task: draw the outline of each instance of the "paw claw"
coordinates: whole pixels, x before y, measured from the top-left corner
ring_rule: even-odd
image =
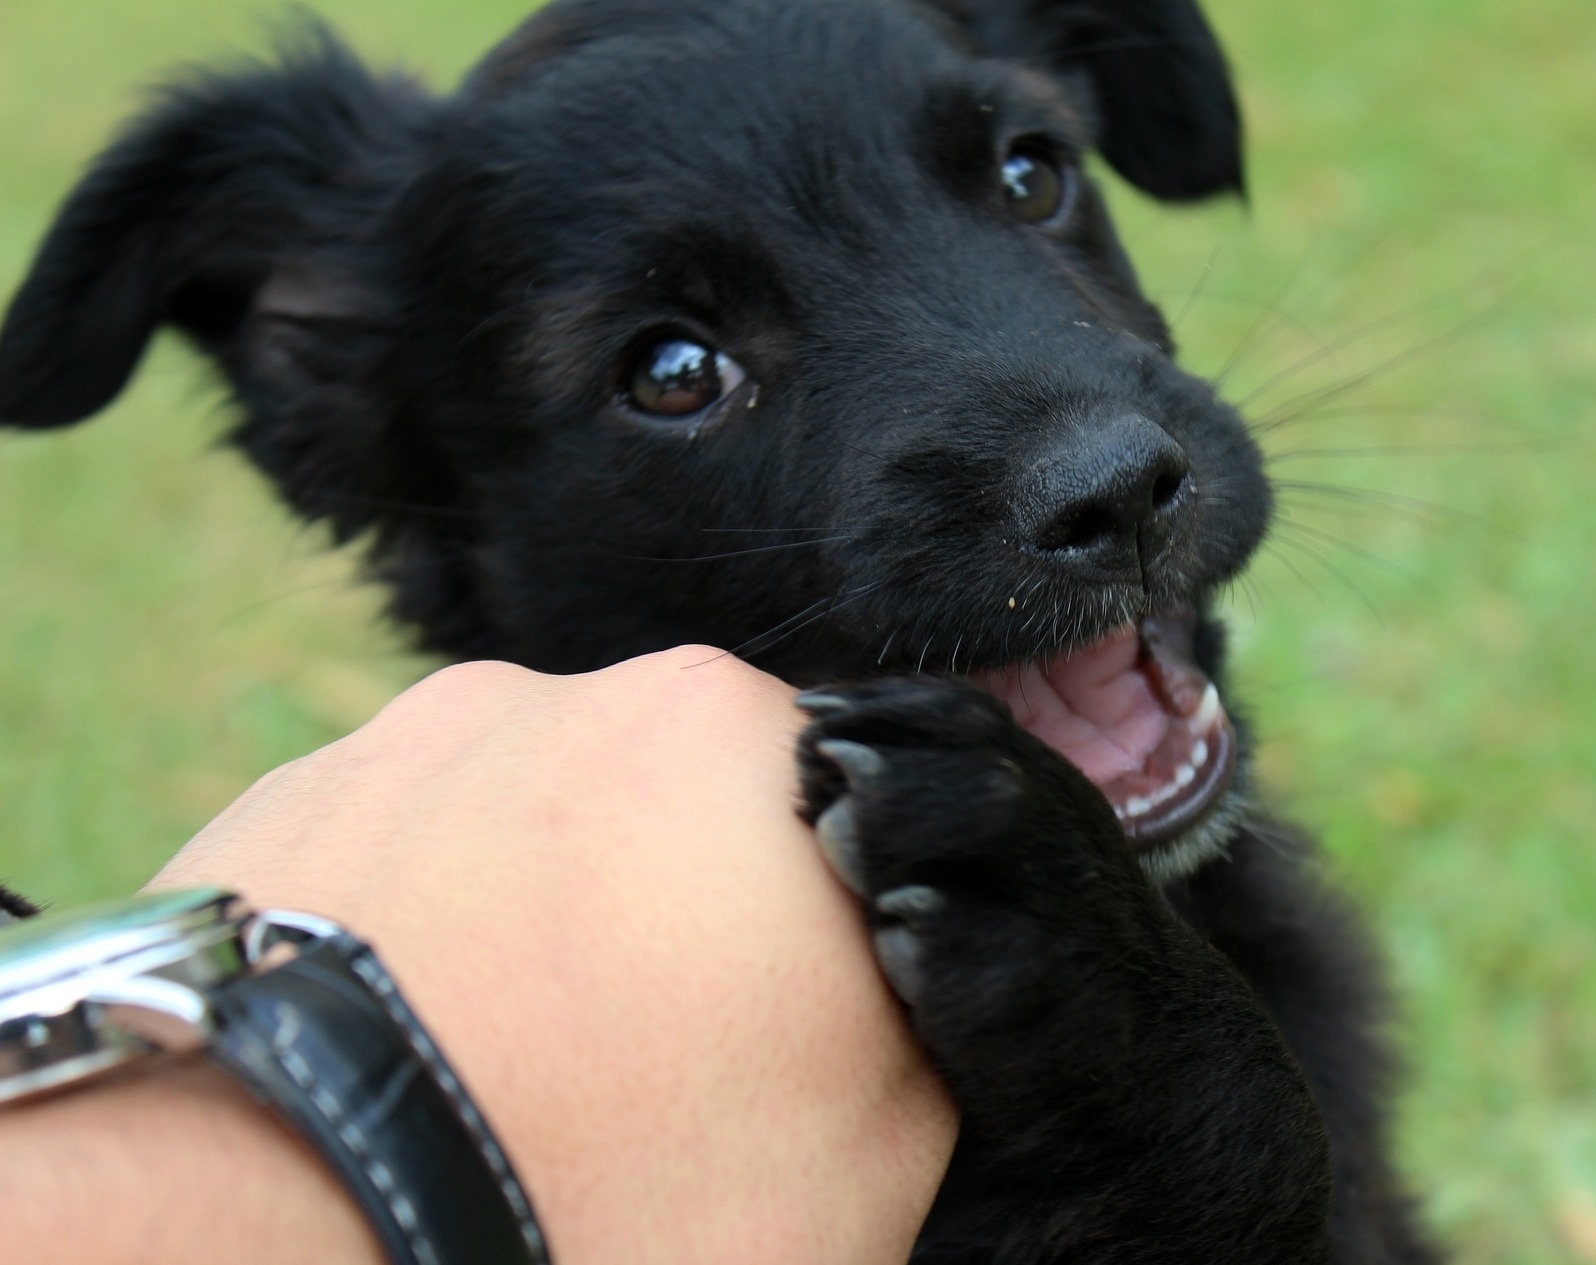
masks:
[[[851,709],[853,705],[849,700],[839,695],[822,690],[810,690],[799,694],[794,701],[799,708],[817,717],[823,717],[839,715]]]
[[[880,778],[887,770],[887,761],[880,753],[863,744],[841,739],[827,739],[815,743],[815,750],[840,768],[851,782],[857,783]]]
[[[857,897],[868,898],[868,890],[861,861],[861,850],[855,818],[848,798],[843,798],[826,809],[816,821],[815,828],[817,839],[823,854],[836,875]]]
[[[924,991],[924,971],[921,963],[920,946],[916,934],[906,926],[899,924],[876,931],[874,938],[875,952],[883,972],[901,999],[911,1007],[917,1006]]]
[[[931,887],[922,885],[910,885],[895,889],[884,894],[876,900],[876,908],[880,913],[900,920],[914,927],[943,912],[947,906],[947,901],[941,892]]]

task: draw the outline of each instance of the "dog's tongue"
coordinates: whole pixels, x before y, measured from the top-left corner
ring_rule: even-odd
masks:
[[[1100,787],[1142,768],[1167,734],[1171,719],[1141,667],[1141,644],[1137,628],[1130,624],[1090,648],[1031,664],[976,676],[979,681],[1008,703],[1022,727],[1062,754]]]
[[[1233,763],[1235,739],[1215,688],[1196,665],[1192,647],[1193,621],[1179,618],[1147,618],[1139,625],[1127,625],[1090,647],[1030,664],[976,675],[976,679],[1008,704],[1021,726],[1061,754],[1103,790],[1133,843],[1148,844],[1169,838],[1203,815],[1229,786]]]

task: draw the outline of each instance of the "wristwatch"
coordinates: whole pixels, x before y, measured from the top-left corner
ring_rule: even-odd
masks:
[[[325,918],[282,911],[250,912],[231,892],[204,889],[144,896],[73,912],[22,919],[0,928],[0,1107],[59,1092],[148,1056],[202,1051],[300,1132],[340,1176],[367,1216],[394,1265],[547,1265],[549,1255],[529,1198],[482,1115],[369,946]]]

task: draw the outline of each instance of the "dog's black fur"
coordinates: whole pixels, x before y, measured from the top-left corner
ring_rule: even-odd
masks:
[[[1145,612],[1197,606],[1240,571],[1267,528],[1271,497],[1246,426],[1205,384],[1177,369],[1167,326],[1144,297],[1078,159],[1093,146],[1129,181],[1168,200],[1241,190],[1240,122],[1222,54],[1190,0],[560,0],[511,37],[449,98],[369,74],[329,37],[315,34],[278,64],[193,80],[171,91],[100,160],[63,209],[0,333],[0,421],[36,427],[79,421],[119,393],[159,325],[176,326],[219,362],[241,407],[236,439],[301,514],[370,540],[372,566],[427,646],[457,658],[502,657],[554,672],[584,670],[687,641],[725,645],[794,682],[853,681],[814,697],[800,757],[808,817],[841,803],[851,847],[837,863],[870,904],[883,958],[964,1111],[959,1153],[915,1259],[928,1262],[1428,1263],[1384,1153],[1379,995],[1358,928],[1321,887],[1306,846],[1233,798],[1225,833],[1196,860],[1139,866],[1102,794],[975,687],[943,675],[1069,650]],[[673,335],[725,352],[747,373],[718,403],[687,419],[647,414],[627,392],[639,353]],[[1074,204],[1045,224],[1016,216],[1000,167],[1020,139],[1073,190]],[[1082,499],[1111,508],[1136,462],[1174,471],[1157,509],[1125,531],[1082,518]],[[1218,677],[1222,638],[1204,616],[1198,657]]]

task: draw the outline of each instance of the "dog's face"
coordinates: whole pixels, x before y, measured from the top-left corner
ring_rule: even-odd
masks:
[[[974,673],[1108,792],[1134,841],[1149,849],[1216,838],[1234,768],[1234,737],[1209,685],[1218,651],[1200,612],[1259,543],[1270,505],[1258,455],[1239,417],[1173,363],[1168,328],[1141,292],[1081,160],[1092,147],[1153,194],[1189,198],[1240,185],[1238,126],[1222,60],[1189,0],[1103,0],[1102,4],[918,5],[904,0],[566,0],[532,19],[446,101],[369,78],[333,46],[317,45],[283,67],[190,85],[127,136],[69,202],[0,338],[0,420],[39,425],[77,420],[117,393],[157,323],[181,326],[225,367],[246,413],[237,438],[301,512],[374,537],[376,566],[431,646],[461,657],[499,656],[551,671],[579,671],[682,642],[719,643],[796,682],[925,668]]]

